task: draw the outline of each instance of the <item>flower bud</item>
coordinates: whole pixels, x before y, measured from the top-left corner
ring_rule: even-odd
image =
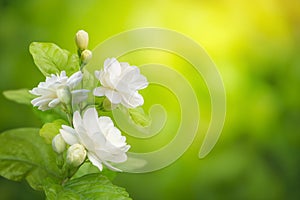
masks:
[[[58,134],[53,138],[52,143],[52,147],[55,152],[59,154],[61,154],[66,148],[66,144],[64,140],[61,135],[62,134]]]
[[[86,157],[86,151],[84,147],[80,144],[74,144],[70,146],[67,152],[67,158],[66,156],[67,163],[74,167],[77,167],[81,165],[84,161]]]
[[[60,101],[61,102],[67,104],[69,104],[71,101],[71,97],[72,97],[69,87],[62,87],[58,89],[57,92],[57,96]]]
[[[83,63],[87,64],[90,60],[92,57],[92,52],[91,51],[86,49],[87,50],[84,50],[81,54],[81,59]]]
[[[79,30],[76,34],[75,41],[78,48],[78,49],[82,50],[87,49],[89,40],[88,33],[83,30]]]

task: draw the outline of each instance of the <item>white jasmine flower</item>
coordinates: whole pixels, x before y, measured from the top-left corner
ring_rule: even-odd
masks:
[[[87,155],[92,164],[99,168],[101,172],[103,168],[102,164],[106,165],[109,168],[116,171],[121,171],[113,166],[109,162],[116,163],[120,163],[126,161],[127,157],[126,153],[130,147],[130,146],[126,144],[126,137],[121,135],[121,133],[119,129],[115,127],[111,119],[108,117],[103,116],[99,117],[95,108],[90,108],[86,110],[82,119],[78,111],[75,112],[73,116],[73,122],[74,128],[64,125],[62,125],[62,129],[59,130],[66,143],[70,145],[76,144],[80,144],[84,146],[87,151]]]
[[[75,40],[77,47],[81,50],[87,49],[89,40],[89,37],[87,32],[83,30],[79,30],[76,34]]]
[[[58,134],[53,138],[52,142],[52,146],[54,151],[59,154],[63,153],[66,148],[66,144],[64,140],[61,135],[62,134]]]
[[[84,50],[81,54],[81,58],[82,62],[86,64],[91,60],[92,56],[92,52],[91,51],[86,49],[87,50]]]
[[[73,167],[77,167],[83,163],[86,157],[86,151],[84,147],[80,144],[73,144],[68,148],[66,160],[68,164],[72,165]]]
[[[58,99],[62,102],[66,104],[69,104],[71,101],[71,93],[69,87],[65,87],[61,86],[63,87],[58,88],[58,90],[56,91]]]
[[[81,91],[83,93],[87,93],[87,90],[73,90],[77,84],[81,81],[83,76],[81,72],[79,71],[75,73],[70,77],[66,76],[66,71],[61,71],[60,75],[56,75],[52,74],[51,75],[50,77],[46,77],[46,81],[44,82],[39,83],[38,87],[33,88],[30,92],[32,94],[39,96],[31,101],[32,105],[34,106],[38,106],[38,109],[42,110],[42,111],[50,109],[56,107],[59,103],[63,102],[64,103],[69,103],[71,99],[70,95],[74,94],[72,93],[77,93]],[[82,98],[80,97],[75,97],[78,98]],[[74,100],[72,101],[76,101],[76,99]]]
[[[148,85],[147,79],[142,75],[140,74],[140,70],[135,66],[131,66],[127,63],[123,62],[119,62],[114,58],[107,58],[104,63],[104,69],[99,71],[95,71],[95,75],[100,82],[101,86],[94,89],[93,94],[96,96],[105,96],[109,99],[112,104],[117,104],[121,103],[128,108],[134,108],[143,105],[144,101],[143,97],[137,91],[147,87]]]

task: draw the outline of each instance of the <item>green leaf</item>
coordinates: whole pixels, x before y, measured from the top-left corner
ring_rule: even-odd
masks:
[[[85,162],[85,163],[81,165],[77,172],[76,172],[72,178],[73,179],[81,177],[88,174],[94,173],[98,173],[99,171],[100,170],[89,162]]]
[[[85,162],[79,169],[76,173],[72,178],[72,179],[81,177],[85,175],[95,173],[99,173],[99,169],[93,165],[93,164],[89,162]],[[104,167],[102,171],[101,170],[101,174],[105,176],[110,180],[112,181],[116,176],[117,174],[117,172],[110,170]]]
[[[34,107],[33,110],[34,114],[44,123],[50,123],[54,121],[55,120],[59,119],[63,119],[67,121],[68,120],[66,115],[65,114],[59,107],[52,109],[44,111],[39,110],[37,107]]]
[[[8,90],[3,92],[3,95],[8,99],[15,102],[26,105],[31,106],[32,106],[31,101],[33,99],[37,96],[30,94],[28,89],[19,89],[17,90]],[[66,120],[67,120],[65,113],[58,108],[53,109],[44,111],[38,110],[38,108],[34,107],[33,106],[33,110],[36,115],[40,118],[43,123],[53,122],[54,120],[62,118]]]
[[[66,71],[67,75],[70,75],[79,70],[79,59],[77,55],[76,54],[72,54],[66,50],[62,49],[55,44],[51,43],[44,43],[34,42],[30,44],[29,50],[33,57],[34,61],[34,62],[39,69],[43,74],[43,75],[48,76],[51,74],[57,74],[64,70]]]
[[[86,89],[93,90],[96,86],[98,81],[96,80],[98,79],[96,79],[94,74],[89,72],[89,71],[84,68],[83,71],[83,85],[84,83],[83,87]]]
[[[30,94],[28,89],[20,89],[16,90],[8,90],[3,92],[3,95],[8,99],[17,103],[28,105],[31,105],[31,100],[35,98],[35,96],[31,94]]]
[[[131,200],[131,199],[125,189],[117,186],[113,185],[108,178],[98,173],[94,173],[78,178],[69,181],[63,186],[56,184],[49,184],[45,189],[47,199],[52,200],[62,200],[66,199],[83,200]]]
[[[51,146],[46,144],[43,139],[39,135],[39,130],[35,128],[21,128],[19,129],[15,129],[3,132],[0,136],[0,175],[8,179],[15,181],[20,181],[26,179],[32,188],[38,190],[43,190],[44,181],[46,178],[50,179],[54,182],[59,183],[62,178],[59,170],[56,165],[56,156],[53,151]]]
[[[60,119],[53,121],[54,122],[44,124],[42,128],[40,129],[39,133],[42,138],[44,138],[44,139],[47,144],[51,144],[53,138],[58,134],[59,134],[59,130],[63,124],[68,124],[67,122],[61,119]]]
[[[102,171],[101,170],[101,174],[105,176],[111,181],[113,181],[117,175],[118,172],[113,171],[105,167],[104,167]]]
[[[143,127],[149,126],[151,123],[151,119],[144,111],[142,107],[138,107],[133,109],[128,109],[129,115],[131,119],[134,123]]]
[[[79,58],[77,54],[71,54],[67,51],[69,55],[67,64],[64,70],[66,71],[67,75],[69,75],[69,76],[76,72],[80,70],[79,62]]]

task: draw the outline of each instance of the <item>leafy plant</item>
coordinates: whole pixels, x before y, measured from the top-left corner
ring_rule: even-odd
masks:
[[[62,49],[55,44],[34,42],[30,45],[29,50],[37,67],[47,79],[31,90],[26,89],[10,90],[3,93],[6,98],[15,102],[29,106],[34,105],[33,111],[40,117],[44,124],[41,128],[22,128],[5,131],[0,136],[0,175],[12,181],[26,180],[33,189],[44,191],[47,199],[108,199],[127,200],[131,199],[125,189],[112,184],[111,180],[115,177],[117,172],[123,170],[113,167],[114,163],[124,162],[128,159],[126,153],[130,147],[126,142],[125,138],[109,117],[100,115],[105,111],[110,113],[112,109],[127,109],[131,120],[141,126],[148,126],[150,119],[145,114],[140,106],[143,104],[143,98],[137,91],[146,87],[148,83],[145,77],[139,73],[136,67],[131,66],[127,63],[120,63],[114,58],[105,60],[104,69],[95,72],[96,77],[84,68],[92,56],[92,52],[87,49],[88,43],[88,34],[81,30],[76,34],[77,54],[73,54],[66,50]],[[91,94],[96,97],[95,101],[91,101]],[[101,86],[96,87],[99,82]]]

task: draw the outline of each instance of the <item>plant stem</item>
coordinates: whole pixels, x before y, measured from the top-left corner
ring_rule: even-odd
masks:
[[[63,111],[66,113],[69,124],[72,125],[72,120],[73,122],[72,115],[72,106],[69,105],[69,106],[63,103],[62,106]]]

